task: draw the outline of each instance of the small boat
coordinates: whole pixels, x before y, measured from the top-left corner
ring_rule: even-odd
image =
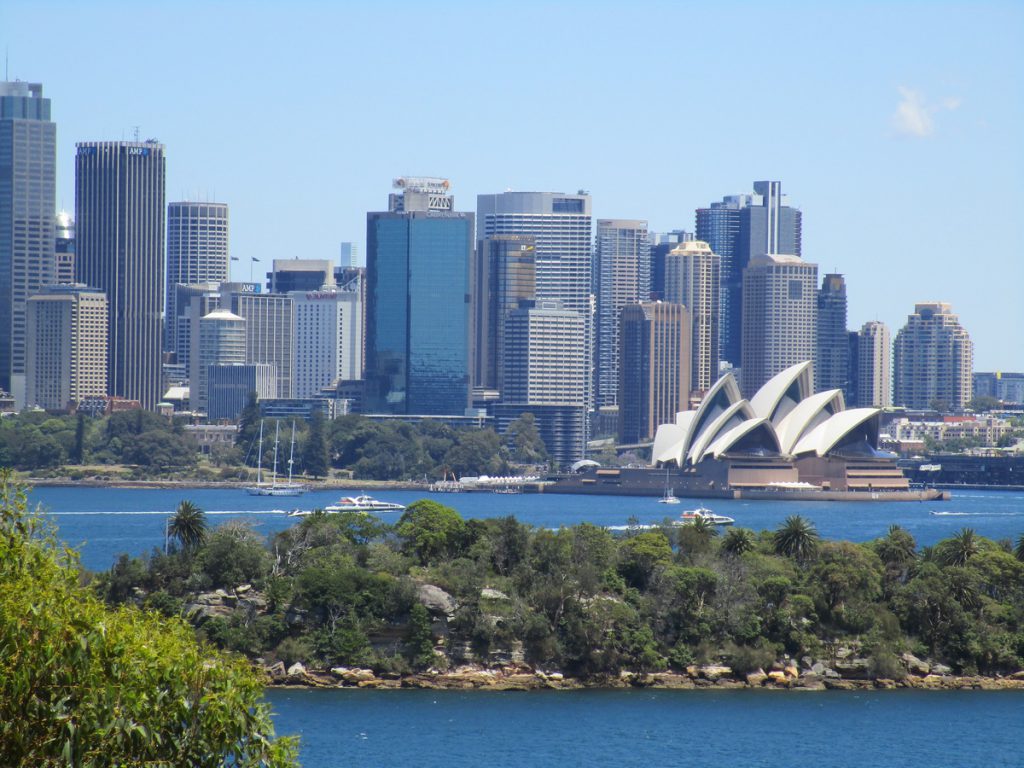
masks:
[[[278,497],[285,496],[301,496],[306,490],[304,485],[292,481],[292,470],[294,462],[295,432],[294,422],[292,423],[291,450],[288,462],[288,482],[277,482],[277,476],[279,433],[279,422],[276,422],[273,458],[273,471],[271,483],[265,485],[262,481],[262,456],[263,434],[263,423],[261,420],[259,438],[259,454],[257,466],[257,485],[246,488],[249,495]]]
[[[676,504],[680,503],[680,500],[674,496],[674,489],[667,489],[664,496],[658,500],[659,503],[670,504]]]
[[[357,496],[346,496],[324,508],[324,512],[330,514],[334,512],[400,512],[407,508],[403,505],[392,502],[383,502],[365,494]],[[311,511],[296,509],[288,513],[289,517],[298,517],[312,514]]]
[[[680,520],[678,524],[691,524],[699,520],[706,520],[715,525],[730,525],[735,522],[733,518],[727,516],[715,514],[709,509],[702,507],[696,509],[684,511],[680,516]]]

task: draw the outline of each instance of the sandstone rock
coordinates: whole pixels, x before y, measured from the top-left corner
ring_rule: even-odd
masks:
[[[768,678],[768,675],[763,670],[759,669],[746,675],[746,683],[752,687],[758,687],[763,685]]]
[[[252,589],[252,584],[244,584],[235,588],[236,595],[244,594]]]
[[[775,685],[788,685],[789,679],[783,670],[773,670],[767,674],[767,678]]]
[[[286,676],[287,672],[284,663],[280,661],[278,661],[266,668],[266,672],[270,676],[272,680],[276,681]]]
[[[483,588],[479,596],[484,599],[501,600],[510,600],[509,596],[502,592],[491,588]]]
[[[929,674],[931,670],[931,666],[917,657],[910,653],[903,653],[901,658],[909,673],[923,676]]]
[[[952,668],[946,665],[940,663],[936,663],[931,665],[931,672],[938,675],[952,675]]]
[[[731,677],[733,673],[730,667],[723,665],[706,665],[700,668],[700,676],[709,680],[717,680],[724,677]]]
[[[824,675],[826,669],[824,664],[820,662],[816,662],[810,666],[811,672],[816,675]]]
[[[420,603],[430,611],[436,614],[450,615],[454,613],[456,607],[456,603],[453,597],[442,589],[434,585],[426,584],[420,584],[417,588],[417,598]]]
[[[287,669],[287,676],[301,676],[306,674],[306,669],[304,665],[300,662],[296,662]]]
[[[799,677],[799,671],[796,666],[791,665],[787,665],[783,671],[786,676],[792,679]]]
[[[857,684],[852,681],[837,679],[827,679],[823,682],[826,689],[833,690],[855,690],[858,688]]]

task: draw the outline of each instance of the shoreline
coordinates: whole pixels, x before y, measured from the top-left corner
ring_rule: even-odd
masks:
[[[618,677],[583,679],[517,667],[494,670],[469,666],[446,672],[377,676],[369,669],[349,668],[311,671],[291,669],[282,675],[274,675],[270,669],[262,668],[268,679],[265,687],[276,689],[442,690],[463,691],[533,691],[626,690],[630,689],[681,690],[854,691],[885,690],[967,691],[1024,691],[1024,670],[1005,677],[942,674],[908,675],[901,679],[879,678],[835,678],[812,674],[793,674],[793,668],[766,673],[760,670],[744,676],[736,676],[727,667],[711,666],[690,668],[685,672],[620,673]]]

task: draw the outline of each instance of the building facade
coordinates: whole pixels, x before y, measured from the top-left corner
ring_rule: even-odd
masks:
[[[817,294],[817,346],[814,357],[815,391],[842,389],[848,402],[852,402],[849,378],[849,341],[847,329],[847,300],[845,279],[839,274],[825,274]]]
[[[706,242],[722,258],[720,346],[722,358],[734,366],[740,363],[742,351],[743,272],[753,258],[768,254],[802,255],[802,213],[789,206],[778,181],[759,181],[754,183],[754,195],[732,195],[696,211],[696,239]]]
[[[153,409],[161,397],[161,366],[163,293],[165,284],[164,240],[165,230],[165,147],[154,140],[142,142],[84,142],[76,144],[76,280],[105,292],[109,303],[108,384],[112,396],[139,401],[145,409]]]
[[[332,385],[339,380],[360,380],[363,363],[362,358],[363,315],[360,290],[327,289],[291,293],[294,310],[294,334],[295,364],[293,394],[294,398],[310,398],[316,396],[323,387]]]
[[[470,378],[472,374],[471,281],[474,235],[474,214],[456,212],[446,179],[400,179],[395,181],[401,192],[390,196],[389,211],[367,213],[367,280],[366,407],[370,413],[441,415],[463,415],[470,404]]]
[[[693,233],[682,230],[673,230],[666,233],[649,233],[651,261],[650,273],[651,277],[651,287],[650,296],[643,300],[665,300],[666,257],[668,253],[680,244],[694,239]]]
[[[651,288],[650,251],[647,222],[638,220],[601,219],[597,222],[595,255],[597,283],[596,390],[596,403],[598,407],[618,405],[619,381],[619,341],[621,312],[626,306],[648,300]]]
[[[50,410],[64,410],[90,396],[105,396],[107,392],[107,343],[108,311],[106,295],[82,285],[48,286],[27,300],[26,404]]]
[[[743,286],[741,390],[749,397],[777,374],[802,361],[813,360],[817,347],[817,266],[792,255],[765,255],[752,260],[744,273]]]
[[[962,410],[972,398],[973,343],[947,302],[916,303],[914,313],[909,315],[906,325],[898,332],[894,346],[894,405],[917,409],[932,408]]]
[[[225,309],[216,309],[202,317],[199,322],[198,349],[191,362],[190,380],[190,402],[193,410],[206,413],[208,405],[208,374],[210,366],[219,365],[243,365],[246,361],[246,319],[234,314]]]
[[[273,269],[267,276],[270,292],[282,294],[299,291],[303,292],[318,291],[322,289],[335,287],[335,267],[329,259],[274,259]]]
[[[719,377],[720,339],[721,258],[703,241],[684,241],[665,256],[664,301],[683,305],[688,312],[691,332],[689,369],[691,378],[688,387],[691,392],[705,393]]]
[[[517,235],[499,235],[486,238],[478,243],[474,279],[474,292],[473,317],[475,345],[473,386],[500,391],[502,387],[503,373],[505,322],[507,315],[524,301],[534,301],[536,296],[536,248],[533,236]]]
[[[497,194],[478,195],[477,203],[478,239],[500,235],[527,235],[533,237],[536,245],[536,297],[538,301],[558,300],[564,310],[578,312],[584,319],[583,333],[578,341],[585,351],[587,371],[592,371],[594,363],[594,322],[595,300],[592,288],[593,266],[593,247],[591,197],[585,193],[570,194],[546,192],[505,192]],[[586,409],[592,411],[594,399],[593,379],[588,375]]]
[[[229,280],[230,255],[229,250],[229,223],[228,206],[222,203],[194,202],[170,202],[167,212],[167,262],[165,324],[165,351],[178,352],[177,328],[172,319],[178,316],[175,286],[179,284],[190,285],[205,283],[219,284]]]
[[[54,222],[56,191],[56,126],[51,120],[51,102],[44,97],[41,83],[0,82],[0,390],[11,392],[18,407],[24,406],[26,362],[26,301],[44,286],[55,283]]]
[[[255,393],[258,401],[273,399],[278,388],[275,378],[275,366],[271,364],[261,364],[222,364],[209,366],[207,373],[208,389],[207,413],[209,421],[237,421],[251,394]]]
[[[71,284],[75,282],[75,225],[71,214],[65,211],[59,211],[55,217],[55,282],[59,284]]]
[[[246,352],[245,363],[250,364],[273,364],[277,389],[276,398],[292,398],[294,364],[294,310],[292,297],[288,295],[231,292],[230,297],[230,311],[246,319]],[[226,305],[223,295],[220,304]]]
[[[864,324],[858,333],[857,358],[857,394],[856,405],[863,407],[888,407],[893,404],[891,371],[892,359],[890,333],[888,327],[880,321],[869,321]]]
[[[652,440],[659,425],[674,421],[676,413],[687,410],[690,390],[691,338],[689,312],[682,304],[665,302],[645,302],[625,307],[621,314],[621,349],[619,415],[619,443],[634,444]]]

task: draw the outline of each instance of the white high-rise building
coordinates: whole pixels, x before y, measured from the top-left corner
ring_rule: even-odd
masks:
[[[877,321],[869,321],[863,325],[858,334],[857,345],[857,378],[856,387],[858,406],[865,407],[886,407],[892,405],[891,368],[891,346],[889,329],[884,323]]]
[[[344,291],[333,288],[317,291],[291,293],[294,309],[294,344],[295,364],[293,386],[293,398],[307,398],[315,396],[322,387],[330,385],[339,380],[358,380],[362,369],[362,311],[359,290]]]
[[[705,393],[719,377],[720,343],[719,339],[721,260],[704,241],[689,240],[681,243],[665,255],[665,272],[664,297],[667,302],[682,304],[689,314],[691,335],[690,388],[692,392]]]
[[[595,300],[592,290],[592,262],[593,254],[591,199],[587,193],[570,194],[547,192],[511,192],[478,195],[477,220],[477,241],[498,235],[528,235],[534,237],[535,249],[536,298],[538,302],[558,300],[564,311],[578,312],[584,320],[576,344],[584,350],[586,370],[592,371],[594,356],[594,316]],[[593,405],[592,378],[588,373],[585,402],[589,410]]]
[[[815,357],[817,342],[817,265],[792,255],[769,254],[751,260],[743,275],[741,389],[745,397],[751,397],[773,376],[792,366]]]
[[[620,316],[624,307],[648,300],[651,291],[650,250],[647,222],[638,220],[603,220],[597,222],[596,250],[597,288],[597,406],[613,406],[617,404],[619,384]]]
[[[936,407],[960,411],[972,398],[973,344],[966,330],[961,326],[957,315],[951,312],[951,304],[939,302],[916,303],[914,313],[909,316],[906,325],[898,332],[894,347],[894,401],[897,406],[921,409]]]
[[[205,413],[208,407],[208,383],[209,367],[217,365],[240,365],[246,363],[246,319],[225,309],[217,309],[202,317],[199,322],[199,334],[197,354],[191,359],[190,384],[190,402],[193,409]]]
[[[167,265],[165,305],[165,351],[176,352],[180,350],[177,319],[179,314],[177,306],[178,294],[176,285],[217,284],[229,280],[228,206],[222,203],[192,202],[169,202],[167,212]]]
[[[294,366],[294,313],[292,296],[285,295],[231,292],[230,297],[230,308],[232,312],[246,319],[246,364],[264,363],[275,365],[277,398],[291,398]],[[228,300],[222,296],[222,306],[228,306]]]

